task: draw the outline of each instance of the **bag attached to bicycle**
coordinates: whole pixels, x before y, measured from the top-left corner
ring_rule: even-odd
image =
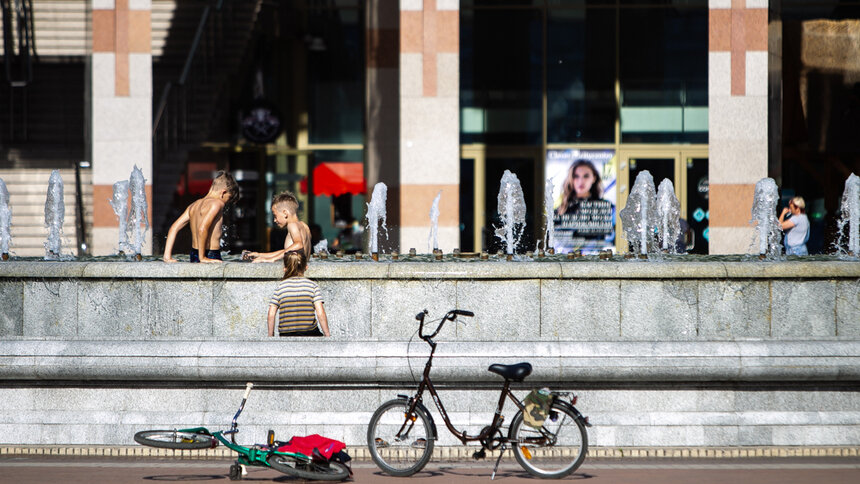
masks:
[[[524,404],[523,419],[526,425],[536,429],[540,429],[549,415],[553,397],[549,389],[545,388],[538,390],[533,390],[527,395],[523,401]]]

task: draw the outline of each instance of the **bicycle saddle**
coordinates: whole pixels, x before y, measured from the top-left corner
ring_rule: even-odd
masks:
[[[532,372],[532,364],[525,362],[512,365],[492,364],[487,370],[491,372],[499,375],[508,380],[521,381]]]

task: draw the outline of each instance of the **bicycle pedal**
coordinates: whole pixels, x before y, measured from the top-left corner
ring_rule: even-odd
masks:
[[[426,448],[426,439],[420,438],[414,441],[411,445],[413,448],[417,448],[421,449]]]
[[[479,451],[474,452],[472,457],[476,460],[480,460],[486,458],[486,450],[482,449]]]

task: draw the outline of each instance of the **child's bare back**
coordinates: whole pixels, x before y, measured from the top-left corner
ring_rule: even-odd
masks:
[[[190,261],[216,263],[221,262],[220,250],[220,238],[225,204],[238,195],[238,187],[233,177],[226,173],[221,173],[215,179],[206,196],[193,202],[171,226],[168,232],[163,258],[164,262],[178,262],[172,256],[173,247],[178,231],[188,224],[191,231],[192,241],[192,248],[190,254]]]

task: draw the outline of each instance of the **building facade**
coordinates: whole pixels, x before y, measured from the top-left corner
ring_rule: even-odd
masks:
[[[610,248],[627,251],[619,216],[638,175],[647,170],[657,184],[670,179],[686,227],[685,248],[692,253],[749,253],[753,235],[749,223],[755,183],[768,175],[777,181],[783,198],[805,196],[812,225],[810,252],[830,252],[844,178],[860,170],[858,78],[860,29],[860,2],[841,0],[421,0],[256,1],[104,0],[56,2],[35,0],[29,17],[5,11],[4,59],[8,89],[1,99],[9,115],[2,128],[1,178],[26,178],[31,171],[77,167],[83,174],[80,219],[65,232],[78,234],[92,255],[115,254],[118,219],[109,202],[113,185],[138,166],[147,180],[151,245],[145,251],[159,254],[169,225],[192,199],[204,195],[213,173],[221,168],[235,173],[244,196],[228,213],[227,248],[266,250],[281,245],[284,234],[273,228],[266,201],[286,188],[299,194],[303,217],[332,250],[367,251],[364,213],[375,183],[388,186],[387,229],[379,243],[382,251],[432,250],[430,209],[438,197],[438,249],[470,252],[502,250],[498,198],[503,173],[510,170],[520,182],[526,208],[519,252],[547,247],[545,206],[552,203],[558,250]],[[32,222],[16,222],[25,196],[13,194],[13,250],[20,255],[40,255],[36,236],[15,238]],[[587,160],[592,170],[591,206],[570,197],[577,160]],[[57,112],[70,113],[60,129],[39,133],[40,119],[57,119]],[[64,88],[70,91],[42,113],[35,105]],[[57,72],[77,80],[65,83]]]

